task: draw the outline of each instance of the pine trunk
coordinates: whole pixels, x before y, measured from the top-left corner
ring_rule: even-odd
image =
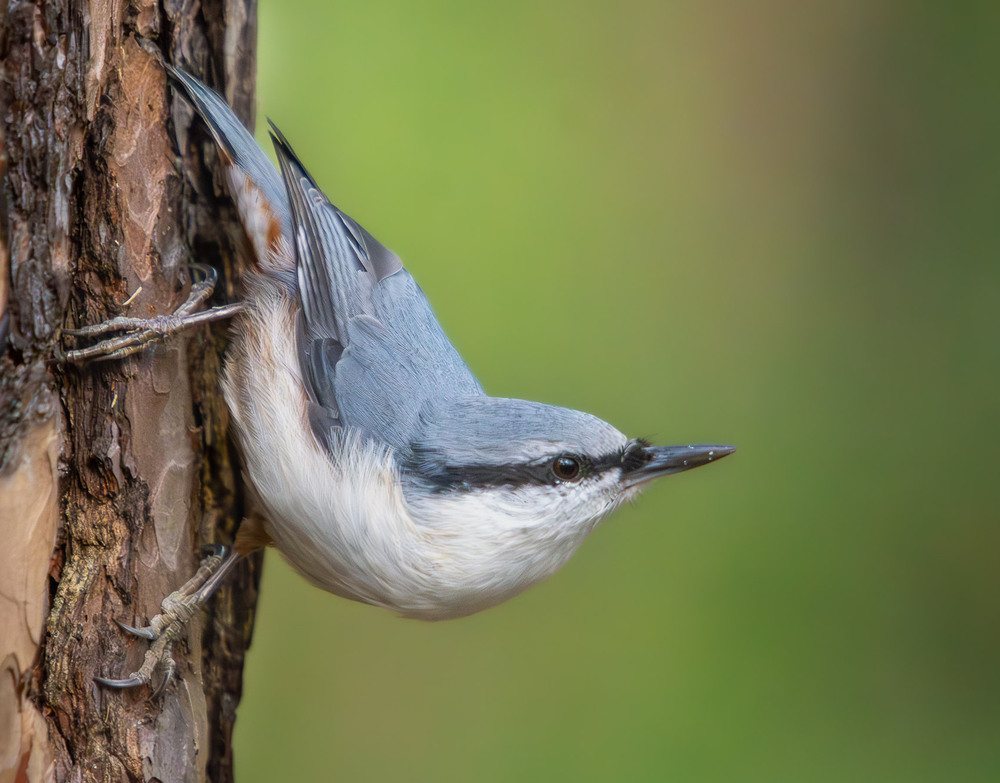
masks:
[[[144,317],[168,313],[185,298],[191,261],[211,264],[221,273],[216,301],[233,301],[243,240],[223,193],[213,146],[187,107],[168,87],[158,53],[217,87],[247,121],[253,118],[256,11],[254,0],[135,2],[13,1],[0,14],[0,105],[5,170],[0,214],[0,346],[0,690],[0,781],[85,780],[231,781],[231,736],[252,623],[260,563],[250,560],[225,586],[175,649],[177,676],[161,698],[149,700],[150,689],[120,692],[95,686],[94,675],[122,677],[137,669],[148,643],[122,633],[113,620],[142,625],[159,610],[159,601],[195,571],[202,543],[229,542],[241,515],[242,488],[218,381],[226,328],[202,328],[127,359],[73,366],[59,360],[68,339],[60,331],[122,314]]]

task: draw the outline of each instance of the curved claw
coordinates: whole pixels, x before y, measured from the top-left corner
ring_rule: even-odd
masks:
[[[92,677],[95,682],[106,687],[121,689],[126,689],[140,686],[145,684],[145,680],[138,676],[134,675],[124,679],[114,679],[97,676]]]
[[[209,557],[214,556],[221,557],[226,553],[227,549],[225,545],[218,543],[206,543],[201,545],[200,550],[203,557]]]
[[[176,668],[172,658],[170,658],[166,664],[162,679],[153,689],[150,694],[150,699],[155,700],[160,698],[166,690],[172,679]]]
[[[201,282],[213,289],[218,279],[218,271],[213,266],[195,262],[189,264],[189,270],[194,273],[198,273],[200,276],[197,282]]]
[[[124,630],[132,634],[151,641],[155,641],[159,636],[159,634],[151,628],[137,628],[129,625],[117,620],[114,621]]]

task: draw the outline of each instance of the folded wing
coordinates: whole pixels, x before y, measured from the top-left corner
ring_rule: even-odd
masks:
[[[300,302],[302,306],[299,336],[303,372],[317,404],[324,409],[311,416],[319,437],[326,442],[331,426],[352,426],[406,452],[422,427],[421,414],[447,400],[483,394],[479,384],[443,332],[422,292],[397,257],[328,200],[279,132],[273,129],[272,135],[290,207]]]

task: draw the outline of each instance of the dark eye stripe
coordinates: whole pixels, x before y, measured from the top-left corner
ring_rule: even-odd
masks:
[[[436,490],[443,491],[509,486],[534,485],[544,485],[549,483],[550,470],[548,465],[518,464],[497,466],[481,464],[469,464],[467,465],[449,465],[440,467],[429,473],[424,472],[417,475],[426,481]]]
[[[622,452],[620,464],[624,472],[629,473],[638,469],[650,461],[651,458],[647,450],[651,443],[642,439],[634,439],[628,442]]]
[[[578,455],[560,454],[541,462],[493,465],[475,463],[460,465],[453,464],[432,466],[426,462],[406,466],[406,473],[408,477],[426,484],[436,491],[449,491],[483,489],[492,487],[532,485],[539,486],[579,480],[585,476],[598,474],[607,470],[618,469],[628,472],[637,468],[649,461],[645,451],[646,441],[633,440],[620,450],[589,459]],[[554,460],[567,457],[578,460],[580,467],[579,473],[571,479],[558,477],[553,468]]]

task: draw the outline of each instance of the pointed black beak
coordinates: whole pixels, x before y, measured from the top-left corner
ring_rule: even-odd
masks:
[[[736,447],[723,445],[689,445],[661,447],[643,446],[641,448],[628,450],[623,468],[623,482],[626,487],[633,487],[659,477],[692,469],[716,461],[735,452]]]

